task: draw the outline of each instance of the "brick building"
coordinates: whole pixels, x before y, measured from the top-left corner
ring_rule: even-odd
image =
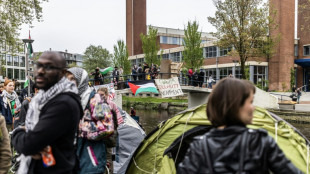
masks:
[[[305,19],[310,15],[309,11],[302,11],[298,8],[299,12],[295,17],[295,0],[270,0],[271,7],[275,8],[277,12],[275,20],[278,25],[276,29],[270,32],[271,36],[280,34],[280,41],[276,48],[274,56],[269,61],[265,58],[252,58],[247,60],[246,64],[249,69],[249,79],[254,83],[263,86],[269,86],[269,90],[290,90],[291,68],[296,70],[295,78],[297,87],[303,86],[310,91],[310,27],[309,22]],[[232,74],[237,78],[241,77],[240,70],[240,66],[237,62],[239,58],[226,55],[232,48],[221,49],[215,46],[213,41],[217,40],[208,33],[202,32],[202,41],[201,46],[203,50],[204,64],[202,67],[206,73],[206,77],[211,75],[216,79],[220,79]],[[139,64],[145,61],[142,49],[142,45],[134,45],[131,39],[134,38],[135,43],[141,42],[140,37],[136,37],[138,32],[146,34],[147,26],[138,25],[136,31],[132,32],[136,29],[128,19],[141,22],[142,24],[146,24],[146,14],[140,11],[146,10],[146,4],[145,0],[139,0],[140,5],[133,8],[132,0],[126,0],[127,16],[127,40],[126,40],[130,55],[129,59],[131,60],[132,64]],[[182,61],[182,52],[184,49],[182,45],[184,34],[183,30],[159,27],[155,27],[158,31],[158,40],[161,50],[158,54],[163,53],[163,57],[164,61],[169,60],[173,62],[178,62]],[[139,8],[139,12],[144,15],[132,15],[132,9]],[[307,0],[299,0],[299,6],[307,2]],[[295,21],[298,17],[298,22],[295,27]],[[140,51],[130,51],[130,49]],[[131,7],[127,5],[131,3]],[[309,28],[305,27],[307,24]]]

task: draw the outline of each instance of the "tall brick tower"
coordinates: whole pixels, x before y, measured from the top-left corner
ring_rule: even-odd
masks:
[[[140,39],[140,35],[141,33],[146,34],[147,31],[146,26],[146,0],[126,0],[126,44],[129,52],[129,56],[135,55],[144,53],[143,52],[142,47],[142,43]]]
[[[275,55],[269,60],[269,74],[268,72],[269,80],[269,90],[286,90],[290,89],[290,70],[294,65],[294,26],[295,0],[270,0],[270,9],[276,10],[276,14],[275,21],[278,26],[275,30],[270,31],[271,36],[274,36],[280,33],[280,41],[277,46]]]

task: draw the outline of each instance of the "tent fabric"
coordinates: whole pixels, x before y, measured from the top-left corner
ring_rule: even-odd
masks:
[[[113,162],[113,167],[114,173],[124,174],[126,170],[128,164],[130,160],[132,155],[138,146],[142,141],[146,135],[145,133],[135,120],[131,118],[131,116],[127,113],[119,108],[121,114],[124,120],[124,123],[118,127],[119,141],[119,146],[117,150],[117,160]]]
[[[137,174],[148,173],[176,173],[176,162],[181,159],[175,159],[177,158],[181,158],[181,154],[186,153],[186,149],[181,148],[185,142],[184,135],[190,130],[198,126],[210,126],[211,124],[206,115],[206,105],[201,105],[194,108],[189,109],[182,112],[162,123],[158,125],[158,130],[154,132],[142,141],[138,148],[132,157],[126,173],[133,173]],[[307,162],[309,162],[309,145],[309,141],[299,132],[292,126],[279,117],[270,113],[264,109],[257,107],[254,113],[253,123],[247,127],[256,129],[258,128],[262,128],[268,131],[269,135],[273,137],[285,154],[287,158],[291,160],[293,164],[305,173],[307,169]],[[165,153],[166,150],[171,148],[175,146],[176,155],[171,155],[171,153]],[[187,138],[191,136],[187,134]],[[175,144],[179,141],[179,145]],[[176,139],[181,138],[180,141]]]
[[[297,59],[293,61],[295,62],[294,63],[300,66],[305,67],[310,67],[310,59]]]

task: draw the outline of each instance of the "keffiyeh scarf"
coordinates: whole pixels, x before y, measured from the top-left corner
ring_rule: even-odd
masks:
[[[75,84],[67,79],[67,78],[64,77],[53,86],[46,91],[42,90],[38,90],[40,91],[34,96],[29,104],[29,108],[27,112],[25,124],[26,128],[26,132],[33,129],[39,120],[39,118],[40,112],[45,105],[47,103],[56,96],[61,93],[71,92],[72,93],[78,94],[78,89],[77,89]],[[17,174],[27,174],[31,161],[31,156],[26,156],[22,154],[20,158],[21,159],[20,164],[20,166],[17,172]]]
[[[2,97],[5,109],[6,109],[8,104],[8,99],[11,103],[11,101],[15,100],[16,108],[18,108],[22,105],[21,104],[15,91],[12,92],[12,94],[10,94],[5,90],[4,89],[1,95],[1,97]],[[14,107],[13,105],[12,107]]]

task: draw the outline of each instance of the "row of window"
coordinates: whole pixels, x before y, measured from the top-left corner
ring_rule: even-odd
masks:
[[[178,37],[161,36],[160,36],[160,44],[166,44],[179,45],[183,45],[184,41],[184,38]],[[201,43],[205,43],[208,41],[206,40],[201,40]]]
[[[206,47],[202,48],[204,49],[204,58],[218,57],[216,56],[219,55],[219,57],[227,55],[231,50],[232,49],[231,47],[227,48],[221,48],[214,46],[209,46],[211,47]]]
[[[7,68],[7,77],[10,79],[24,80],[26,79],[25,76],[26,78],[26,73],[24,69],[17,69]]]
[[[12,46],[8,46],[5,42],[1,43],[0,44],[0,52],[16,52],[17,49],[20,54],[25,54],[24,43],[19,43],[13,51],[13,47]]]
[[[21,56],[13,55],[15,56],[8,54],[0,54],[0,59],[1,63],[3,60],[4,64],[5,65],[10,66],[14,66],[25,67],[25,56]]]

